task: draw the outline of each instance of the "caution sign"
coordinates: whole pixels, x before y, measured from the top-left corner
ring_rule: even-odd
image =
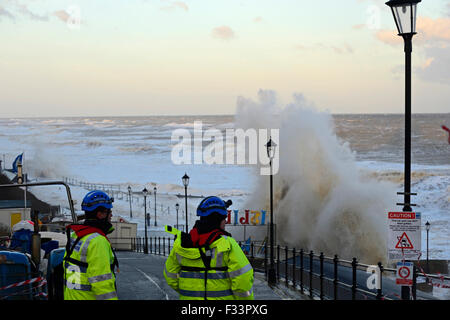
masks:
[[[399,262],[397,263],[396,276],[396,284],[399,285],[407,285],[409,286],[413,284],[413,263],[411,262]]]
[[[414,247],[409,238],[406,232],[403,232],[402,236],[400,237],[398,242],[395,248],[398,249],[414,249]]]
[[[420,213],[410,212],[388,212],[389,229],[388,242],[387,246],[388,250],[388,256],[389,260],[414,260],[418,258],[421,252],[421,217]]]

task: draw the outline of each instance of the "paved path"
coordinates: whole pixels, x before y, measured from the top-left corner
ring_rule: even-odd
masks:
[[[178,300],[178,295],[172,288],[167,285],[163,275],[163,268],[167,257],[150,254],[146,254],[133,252],[118,251],[116,252],[119,262],[120,272],[116,274],[117,280],[118,298],[121,300]],[[262,278],[260,274],[255,274],[254,291],[255,300],[279,300],[287,298],[277,290],[272,290]]]

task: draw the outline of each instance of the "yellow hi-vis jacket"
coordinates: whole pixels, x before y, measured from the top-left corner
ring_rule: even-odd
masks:
[[[114,257],[110,244],[106,237],[98,233],[91,233],[81,237],[76,243],[77,236],[75,232],[71,234],[70,243],[71,248],[73,245],[73,250],[69,257],[67,257],[67,249],[64,258],[64,300],[118,300],[116,291],[115,280],[115,276],[113,271]]]
[[[165,263],[164,276],[168,284],[179,293],[181,300],[253,300],[253,269],[245,255],[235,240],[231,237],[223,235],[209,245],[210,251],[204,248],[186,248],[181,246],[181,231],[166,226],[166,231],[177,235],[177,236],[169,256]],[[204,256],[211,257],[210,264],[210,269],[206,271],[201,254],[199,249],[204,253]]]

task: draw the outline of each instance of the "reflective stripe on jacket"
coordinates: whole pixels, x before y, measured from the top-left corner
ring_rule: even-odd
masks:
[[[167,260],[165,264],[164,275],[167,282],[171,287],[179,293],[180,299],[189,300],[204,300],[206,290],[206,299],[211,300],[253,300],[253,269],[247,258],[237,243],[232,237],[222,236],[210,245],[210,250],[201,249],[206,255],[211,257],[210,267],[213,269],[207,272],[198,270],[205,267],[198,248],[185,248],[181,246],[181,237],[178,236]]]
[[[64,275],[64,300],[118,300],[115,285],[115,276],[111,267],[114,261],[114,255],[109,242],[104,236],[97,233],[92,233],[82,237],[74,248],[70,257],[70,261],[63,260],[65,270]],[[75,233],[71,233],[71,247],[75,242],[77,238]],[[67,250],[64,257],[66,259]]]

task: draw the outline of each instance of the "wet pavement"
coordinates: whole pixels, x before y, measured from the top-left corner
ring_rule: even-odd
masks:
[[[119,263],[119,273],[115,273],[119,300],[178,300],[178,294],[166,283],[163,273],[164,264],[167,257],[158,255],[124,251],[116,252]],[[264,275],[255,273],[254,287],[254,294],[255,300],[277,300],[290,299],[279,290],[270,288],[264,280]]]

